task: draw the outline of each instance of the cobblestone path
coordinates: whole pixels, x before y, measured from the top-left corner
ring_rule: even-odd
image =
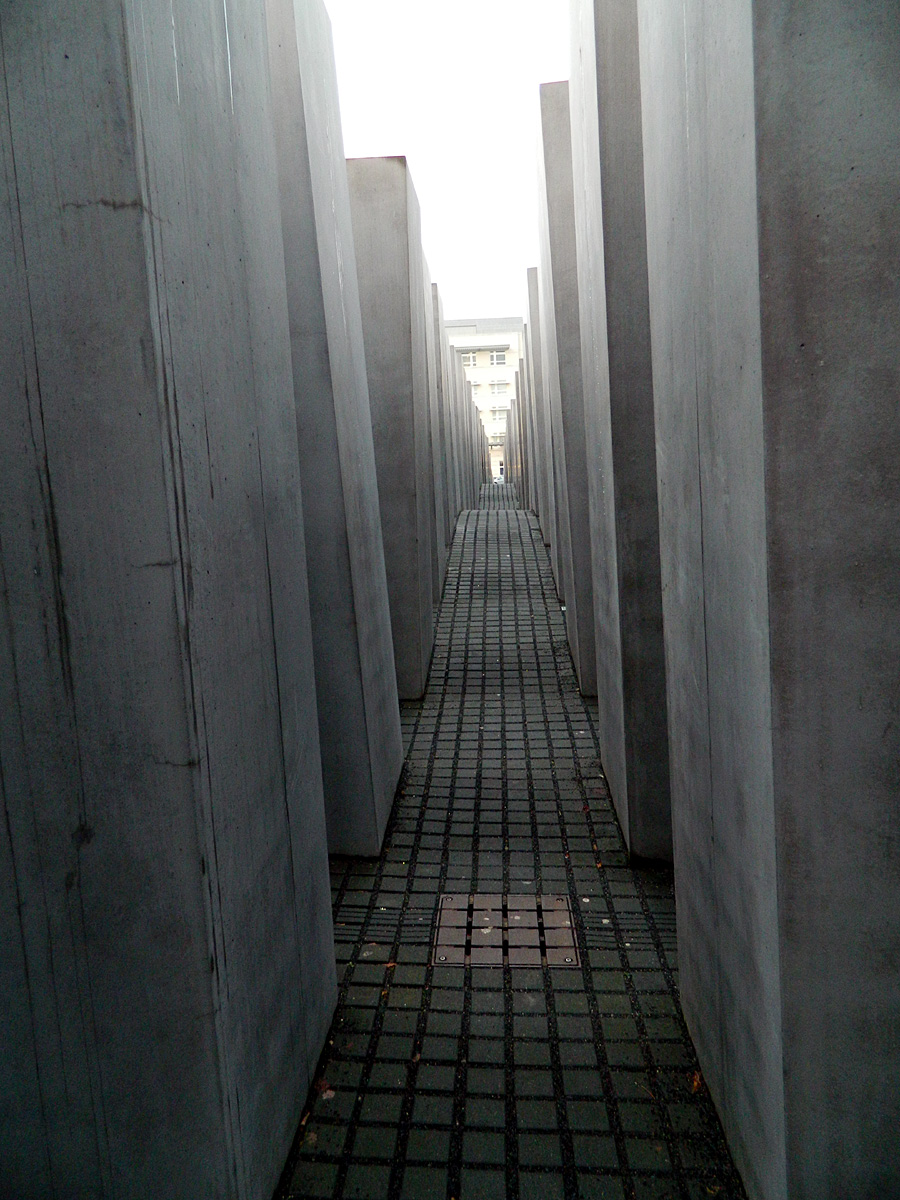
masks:
[[[340,995],[335,1022],[279,1197],[384,1200],[583,1200],[744,1198],[679,1009],[672,873],[629,868],[599,762],[594,711],[578,694],[547,554],[534,516],[517,509],[512,487],[486,485],[479,509],[461,514],[450,558],[425,701],[403,706],[406,765],[380,860],[333,860],[333,889]],[[535,966],[516,966],[514,920],[528,921],[540,893],[545,917],[556,896],[570,901],[579,966],[556,966],[544,928]],[[469,908],[466,943],[450,952],[464,963],[444,966],[433,944],[442,894]],[[476,966],[471,949],[485,936],[499,965]]]

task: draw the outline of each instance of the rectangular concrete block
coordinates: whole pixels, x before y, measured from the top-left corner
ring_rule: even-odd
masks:
[[[672,846],[653,387],[645,223],[637,0],[609,4],[596,0],[572,0],[573,65],[570,87],[581,347],[584,385],[601,758],[624,837],[632,854],[671,861]]]
[[[68,5],[39,1],[0,12],[5,102],[0,111],[0,377],[0,572],[0,760],[5,820],[0,842],[1,1189],[5,1196],[269,1198],[280,1175],[328,1026],[336,992],[286,297],[262,4],[220,3],[134,7],[110,2]]]
[[[538,275],[542,345],[542,363],[549,406],[556,521],[552,550],[560,594],[566,605],[566,628],[580,689],[587,696],[596,695],[596,660],[584,403],[582,373],[568,82],[541,84],[540,95],[542,129],[539,172],[541,260]]]
[[[328,840],[331,853],[371,856],[379,852],[402,764],[402,744],[358,286],[330,25],[322,0],[266,0],[297,421]]]
[[[897,952],[900,918],[895,830],[900,749],[896,664],[900,655],[900,462],[897,414],[900,306],[892,265],[900,253],[896,205],[900,176],[900,29],[894,4],[719,4],[696,0],[665,6],[639,3],[643,132],[681,989],[686,1017],[750,1197],[802,1200],[893,1194],[900,1188]]]
[[[398,692],[401,699],[415,699],[423,694],[433,646],[435,585],[432,541],[435,523],[433,462],[431,436],[428,335],[433,322],[433,302],[429,280],[426,305],[426,269],[422,252],[419,206],[405,159],[399,158],[350,159],[347,163],[359,285]]]

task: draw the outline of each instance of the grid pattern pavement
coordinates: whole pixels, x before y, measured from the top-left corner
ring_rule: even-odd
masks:
[[[480,508],[461,514],[451,552],[425,700],[402,706],[406,762],[380,860],[333,860],[333,895],[340,990],[337,1012],[278,1198],[338,1200],[695,1200],[744,1198],[679,1007],[672,872],[630,868],[599,761],[595,711],[577,688],[547,554],[534,516],[518,509],[511,485],[485,485]],[[433,946],[443,894],[566,897],[572,910],[579,967],[444,965],[434,962]]]

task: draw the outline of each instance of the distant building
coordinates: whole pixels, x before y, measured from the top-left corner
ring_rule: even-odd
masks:
[[[446,327],[451,345],[460,352],[467,379],[472,385],[473,399],[478,408],[490,446],[492,475],[496,476],[505,474],[506,431],[508,414],[516,394],[516,375],[520,359],[524,357],[524,323],[522,318],[488,318],[446,321]]]

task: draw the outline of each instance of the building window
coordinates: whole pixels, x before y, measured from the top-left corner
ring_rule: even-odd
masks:
[[[507,393],[509,385],[507,381],[493,381],[490,385],[492,395],[502,395]]]
[[[462,353],[462,365],[468,367],[475,367],[477,364],[477,353],[473,351]]]
[[[506,364],[506,355],[505,351],[490,351],[490,366],[501,366]]]

